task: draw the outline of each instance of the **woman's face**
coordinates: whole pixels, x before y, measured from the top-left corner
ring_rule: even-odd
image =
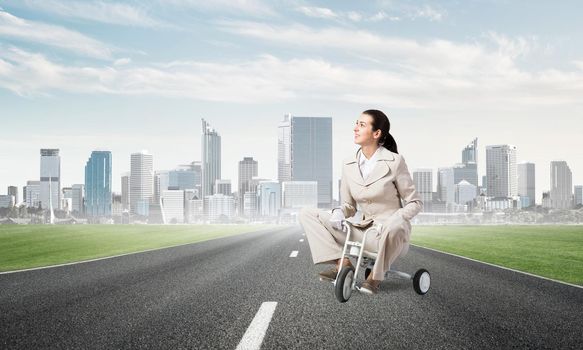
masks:
[[[361,114],[359,118],[356,122],[354,128],[354,143],[363,146],[375,144],[378,144],[378,140],[380,137],[381,131],[377,130],[373,132],[372,128],[373,118],[366,114]]]

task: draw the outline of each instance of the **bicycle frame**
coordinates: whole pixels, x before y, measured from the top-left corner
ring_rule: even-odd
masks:
[[[342,225],[345,229],[347,233],[345,243],[343,248],[341,260],[342,259],[347,256],[347,250],[350,245],[350,249],[348,252],[348,257],[352,256],[357,257],[357,263],[355,269],[353,280],[351,285],[351,289],[355,291],[356,282],[359,270],[361,266],[363,258],[364,248],[365,243],[369,232],[373,230],[380,232],[383,226],[379,223],[372,226],[365,231],[361,242],[353,241],[350,240],[351,235],[351,231],[352,226],[351,222],[347,220],[343,220]],[[340,267],[337,273],[336,278],[333,283],[335,287],[339,275],[342,269]]]

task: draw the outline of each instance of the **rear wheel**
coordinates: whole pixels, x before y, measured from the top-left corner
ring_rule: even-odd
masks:
[[[335,294],[338,301],[342,302],[346,302],[350,297],[352,293],[352,285],[354,278],[354,267],[350,266],[346,266],[342,268],[342,269],[335,283]]]

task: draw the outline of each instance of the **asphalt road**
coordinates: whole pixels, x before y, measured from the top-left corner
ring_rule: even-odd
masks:
[[[300,227],[252,233],[183,246],[62,267],[0,275],[0,349],[66,348],[71,349],[236,349],[263,302],[278,302],[261,345],[263,349],[499,349],[517,348],[540,349],[581,349],[583,342],[583,289],[561,284],[412,246],[408,254],[394,265],[397,269],[411,273],[424,266],[431,272],[432,288],[426,296],[416,295],[410,281],[393,279],[383,282],[379,295],[370,296],[357,293],[345,304],[335,300],[332,284],[320,282],[316,274],[325,267],[312,265],[309,248]],[[293,250],[299,251],[297,257],[289,257]]]

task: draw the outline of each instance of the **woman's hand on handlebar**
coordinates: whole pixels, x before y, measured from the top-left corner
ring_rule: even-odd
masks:
[[[342,223],[345,219],[344,212],[340,209],[334,209],[330,218],[330,223],[332,227],[338,230],[342,230]]]

